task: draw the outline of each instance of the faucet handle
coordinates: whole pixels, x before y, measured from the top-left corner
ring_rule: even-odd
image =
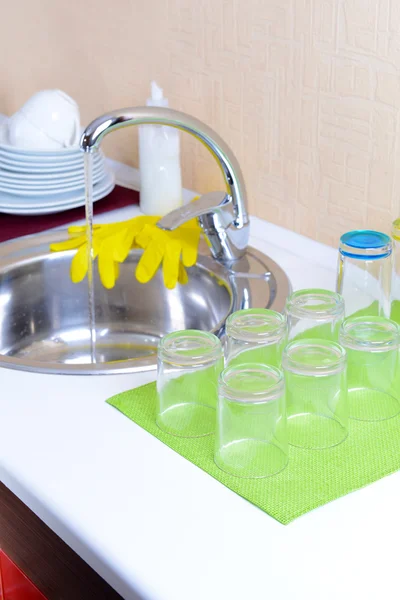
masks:
[[[197,216],[204,233],[208,240],[213,257],[220,262],[229,263],[242,257],[246,251],[248,236],[248,222],[242,226],[237,225],[232,196],[224,192],[216,191],[205,194],[196,200],[167,214],[156,223],[158,227],[165,230],[173,230]]]
[[[219,212],[232,204],[232,197],[225,192],[215,191],[204,194],[196,200],[184,206],[178,208],[172,211],[160,219],[157,223],[158,227],[165,230],[173,230],[182,225],[186,222],[196,217],[200,217],[207,214]],[[228,226],[229,222],[225,224]]]

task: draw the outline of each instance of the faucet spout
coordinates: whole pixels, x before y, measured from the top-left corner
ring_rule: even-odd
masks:
[[[80,144],[82,151],[92,153],[98,149],[103,138],[114,130],[128,126],[146,124],[154,124],[171,126],[189,133],[199,140],[206,146],[217,161],[222,171],[225,181],[228,194],[223,195],[230,199],[223,202],[230,205],[230,220],[227,224],[228,211],[224,209],[222,221],[219,217],[223,208],[219,205],[204,211],[192,216],[199,216],[202,227],[206,231],[211,243],[211,249],[215,258],[223,262],[227,262],[241,257],[244,253],[247,246],[249,234],[249,220],[247,211],[246,190],[241,170],[236,158],[228,146],[216,132],[199,120],[187,114],[167,108],[155,107],[135,107],[118,110],[108,113],[96,119],[88,125],[83,133]],[[229,249],[230,237],[240,238],[240,243]],[[211,242],[220,235],[225,239],[224,243],[215,245]],[[227,234],[228,230],[233,236]]]

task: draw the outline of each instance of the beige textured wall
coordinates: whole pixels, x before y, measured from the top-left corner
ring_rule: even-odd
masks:
[[[349,228],[368,226],[387,230],[393,217],[400,216],[400,150],[399,127],[400,89],[400,0],[69,0],[15,0],[4,3],[0,41],[0,111],[11,113],[38,88],[61,87],[80,103],[83,123],[109,109],[139,104],[147,97],[148,82],[154,77],[163,86],[173,105],[206,121],[226,139],[241,161],[247,183],[252,213],[320,240],[336,244],[339,233]],[[221,187],[220,173],[200,145],[184,139],[184,185],[203,191]],[[106,149],[111,156],[136,164],[135,133],[120,132],[106,142]]]

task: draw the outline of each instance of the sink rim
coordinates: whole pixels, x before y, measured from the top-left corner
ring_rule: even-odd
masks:
[[[253,286],[257,281],[265,283],[270,281],[271,275],[274,280],[277,290],[269,307],[275,310],[282,311],[287,297],[291,288],[287,275],[272,259],[252,247],[248,248],[249,258],[259,265],[265,266],[268,270],[262,275],[255,273],[245,274],[228,268],[212,259],[206,244],[203,240],[200,244],[197,264],[224,281],[232,295],[232,300],[230,309],[223,321],[210,331],[221,338],[224,334],[226,318],[233,312],[241,307],[242,298],[236,298],[232,286],[232,281],[240,282],[240,287]],[[39,361],[0,354],[0,367],[5,368],[36,373],[59,375],[106,375],[127,374],[154,371],[157,366],[157,357],[156,352],[154,355],[113,362],[89,364],[70,364]],[[56,242],[68,239],[67,229],[58,229],[20,237],[0,244],[0,272],[5,272],[17,263],[28,261],[45,255],[43,248],[48,247],[51,242]],[[34,250],[41,247],[40,251]]]

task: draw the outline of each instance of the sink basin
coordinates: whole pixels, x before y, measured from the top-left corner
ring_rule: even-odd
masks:
[[[121,267],[119,281],[113,290],[104,290],[95,272],[96,324],[96,363],[90,363],[90,339],[88,325],[87,283],[73,284],[68,277],[72,252],[51,253],[48,246],[52,242],[67,239],[66,230],[24,237],[0,245],[0,366],[37,372],[69,374],[106,374],[149,370],[156,368],[156,352],[158,341],[166,332],[182,329],[198,329],[211,331],[220,336],[224,335],[224,325],[228,315],[239,308],[264,307],[282,310],[289,291],[289,281],[278,265],[258,251],[249,248],[247,254],[230,269],[225,268],[210,257],[207,247],[201,245],[197,264],[189,270],[189,282],[184,286],[179,285],[173,290],[164,289],[161,272],[146,285],[139,284],[133,275],[141,251],[132,251],[128,259]]]

